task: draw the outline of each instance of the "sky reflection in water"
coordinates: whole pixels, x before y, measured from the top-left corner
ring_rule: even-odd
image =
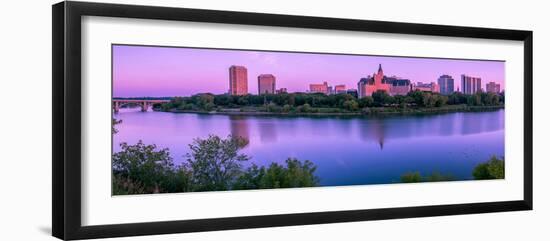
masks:
[[[493,155],[504,157],[504,110],[489,112],[454,113],[434,115],[381,117],[292,117],[270,116],[239,116],[196,114],[180,114],[157,112],[150,112],[143,113],[136,109],[124,109],[114,117],[124,121],[116,127],[120,132],[113,136],[113,148],[115,152],[120,150],[119,142],[134,144],[141,139],[147,144],[155,144],[160,147],[169,149],[176,163],[183,163],[185,154],[189,152],[188,144],[195,138],[200,137],[204,138],[211,134],[225,137],[230,134],[248,139],[249,143],[242,151],[252,157],[251,162],[261,165],[267,165],[272,162],[282,163],[289,157],[313,161],[318,167],[316,174],[320,177],[322,186],[391,183],[398,182],[402,174],[409,171],[418,171],[425,175],[435,172],[454,175],[455,179],[464,180],[471,179],[471,172],[476,164],[487,160]]]

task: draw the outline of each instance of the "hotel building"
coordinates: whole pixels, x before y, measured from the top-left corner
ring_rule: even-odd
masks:
[[[359,98],[367,96],[371,96],[375,92],[380,90],[386,92],[391,95],[405,95],[411,91],[411,85],[410,80],[401,78],[394,76],[389,77],[384,75],[381,64],[379,64],[378,72],[373,74],[372,76],[368,76],[359,80],[358,85],[358,94]]]
[[[264,94],[275,94],[276,90],[276,79],[274,75],[270,74],[262,74],[258,76],[258,93],[259,95]]]
[[[229,69],[229,94],[232,95],[247,95],[248,93],[248,86],[247,71],[246,67],[233,65]]]
[[[481,78],[477,77],[473,77],[462,74],[461,77],[461,88],[463,93],[466,94],[474,94],[479,91],[482,91],[481,86]]]
[[[454,79],[449,75],[442,75],[438,78],[439,92],[444,95],[449,95],[453,93],[454,91]]]

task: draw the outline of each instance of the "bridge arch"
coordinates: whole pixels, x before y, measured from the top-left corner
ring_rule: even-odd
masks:
[[[169,100],[163,99],[113,99],[112,102],[112,107],[114,112],[117,113],[119,112],[120,108],[131,104],[135,104],[141,107],[141,111],[144,112],[148,111],[149,107],[151,107],[156,104],[160,104],[169,102]]]

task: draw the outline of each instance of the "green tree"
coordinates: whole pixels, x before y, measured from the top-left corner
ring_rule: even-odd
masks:
[[[453,105],[466,104],[467,102],[466,98],[462,93],[458,92],[453,92],[448,98],[448,103],[449,105]]]
[[[344,108],[350,111],[357,111],[359,108],[359,103],[358,105],[357,101],[353,100],[348,100],[343,102],[343,108]]]
[[[239,150],[243,147],[246,140],[239,137],[233,137],[230,135],[227,139],[223,139],[217,136],[211,135],[205,139],[196,138],[189,146],[191,153],[187,155],[188,159],[185,165],[192,173],[192,183],[195,191],[206,191],[229,190],[234,182],[241,174],[242,162],[248,161],[250,158],[243,154],[239,154]]]
[[[406,183],[411,183],[420,182],[422,181],[422,177],[419,172],[408,172],[402,175],[401,176],[401,182]]]
[[[478,92],[478,93],[472,95],[468,95],[467,98],[467,104],[470,106],[478,106],[482,105],[481,93]]]
[[[451,175],[449,174],[445,175],[438,172],[434,172],[428,176],[427,176],[422,179],[426,182],[430,182],[447,181],[452,181],[456,179]]]
[[[445,175],[438,172],[434,172],[427,176],[423,176],[418,172],[407,172],[401,176],[401,182],[405,183],[426,182],[451,181],[456,179],[451,175]]]
[[[436,107],[441,107],[447,104],[448,100],[448,97],[447,96],[437,95],[436,94],[437,98],[435,104]]]
[[[422,101],[423,99],[421,106],[428,107],[430,108],[436,106],[436,103],[438,99],[437,95],[433,94],[429,92],[421,92],[422,96]]]
[[[281,112],[282,110],[282,108],[274,103],[269,103],[266,108],[268,112]]]
[[[303,113],[313,112],[312,111],[312,109],[310,105],[306,103],[307,104],[304,104],[300,106],[298,106],[297,111]]]
[[[257,189],[280,188],[309,187],[319,186],[319,178],[315,176],[316,166],[311,162],[307,160],[303,162],[290,158],[285,161],[285,165],[281,165],[277,163],[273,163],[267,167],[259,167],[254,164],[250,167],[238,178],[233,187],[235,189]]]
[[[112,178],[112,195],[122,195],[139,194],[143,194],[148,193],[144,186],[138,181],[130,179],[131,178],[120,176],[122,175],[113,175]]]
[[[422,91],[416,90],[417,91],[412,91],[407,94],[411,99],[412,97],[413,102],[411,103],[415,103],[418,106],[424,106],[424,93]]]
[[[247,96],[241,96],[239,97],[238,98],[238,102],[237,100],[238,105],[243,106],[245,106],[249,104],[249,100],[248,100]]]
[[[478,164],[474,169],[472,173],[473,177],[477,180],[496,179],[503,179],[505,174],[504,162],[504,158],[502,159],[497,158],[496,156],[492,156],[488,161]]]
[[[358,102],[360,108],[371,107],[373,106],[374,102],[373,98],[370,96],[366,96],[359,99]]]
[[[291,111],[292,109],[291,105],[287,104],[286,103],[283,107],[283,112],[287,113]]]
[[[227,94],[221,94],[223,95],[218,95],[214,96],[214,104],[220,106],[227,106],[231,104],[231,96]]]
[[[372,93],[372,96],[374,103],[375,106],[384,106],[391,97],[387,92],[382,90],[375,91],[377,92]]]
[[[168,149],[157,149],[156,145],[146,145],[140,140],[136,145],[129,145],[126,143],[120,143],[121,151],[113,154],[112,163],[113,176],[115,181],[126,180],[126,182],[141,187],[135,190],[142,190],[148,193],[169,192],[173,192],[175,189],[169,187],[169,178],[172,174],[174,166],[172,158],[170,156]]]

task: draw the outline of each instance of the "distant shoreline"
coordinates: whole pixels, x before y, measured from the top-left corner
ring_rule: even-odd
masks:
[[[390,107],[378,107],[368,108],[368,112],[359,111],[355,112],[305,112],[277,112],[255,111],[249,111],[236,109],[220,111],[214,110],[215,111],[195,110],[179,110],[175,109],[164,111],[159,109],[155,110],[159,112],[176,113],[174,114],[183,113],[205,114],[218,115],[250,115],[273,116],[376,116],[399,115],[412,115],[437,114],[463,112],[483,112],[496,111],[504,108],[504,105],[494,106],[473,106],[460,105],[456,106],[452,106],[428,108],[415,108],[397,109]]]

